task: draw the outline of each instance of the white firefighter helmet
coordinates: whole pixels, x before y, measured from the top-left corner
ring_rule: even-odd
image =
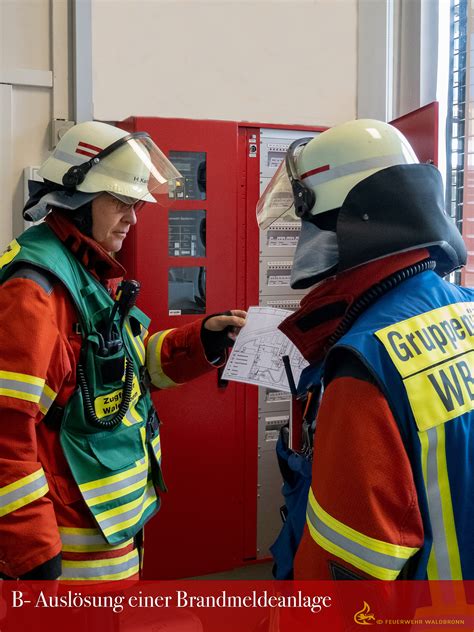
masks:
[[[53,151],[40,168],[39,175],[44,179],[47,187],[37,193],[39,197],[43,191],[45,195],[40,198],[36,197],[36,202],[41,202],[39,211],[27,205],[28,215],[37,215],[48,205],[73,210],[89,202],[103,192],[108,193],[128,204],[140,201],[153,203],[158,201],[163,194],[168,201],[168,192],[181,180],[181,175],[161,151],[147,133],[141,132],[130,133],[112,125],[95,121],[90,121],[77,124],[68,130],[60,140]]]
[[[282,163],[260,199],[257,208],[257,219],[260,227],[265,229],[293,207],[297,216],[305,218],[334,209],[340,208],[349,191],[359,182],[380,170],[392,166],[404,164],[415,164],[419,162],[407,139],[392,125],[371,119],[361,119],[339,125],[324,132],[313,138],[306,138],[295,141],[289,148],[286,160]]]
[[[436,261],[438,274],[445,274],[465,264],[466,252],[459,232],[444,210],[443,184],[439,171],[432,164],[420,164],[407,139],[393,125],[370,119],[361,119],[339,125],[313,138],[303,138],[292,143],[285,158],[257,204],[257,220],[261,228],[266,228],[291,210],[303,221],[292,269],[291,284],[292,288],[305,288],[327,277],[387,255],[422,247],[430,247],[430,255]]]

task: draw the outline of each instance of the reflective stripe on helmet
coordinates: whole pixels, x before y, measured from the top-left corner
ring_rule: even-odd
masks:
[[[322,166],[306,172],[300,176],[300,180],[307,179],[306,185],[316,186],[345,176],[373,169],[381,169],[401,164],[407,164],[407,157],[400,154],[393,154],[385,156],[378,156],[348,163],[334,167],[327,165]]]

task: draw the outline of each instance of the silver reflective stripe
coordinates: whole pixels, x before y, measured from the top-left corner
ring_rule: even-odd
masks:
[[[344,176],[353,174],[372,169],[381,169],[393,166],[407,163],[407,158],[401,154],[396,154],[392,155],[375,157],[349,163],[335,167],[332,167],[327,170],[303,178],[307,184],[314,186],[322,184]]]
[[[88,161],[90,159],[86,156],[72,155],[56,148],[52,157],[67,163],[74,166],[78,166]]]
[[[142,487],[145,486],[147,478],[147,472],[146,468],[130,476],[122,479],[110,484],[90,490],[82,492],[84,499],[88,501],[102,495],[111,494],[116,498],[129,493],[126,488],[131,485],[138,482],[142,482]]]
[[[1,495],[1,488],[0,491],[0,516],[2,508],[5,508],[13,503],[15,503],[39,490],[44,486],[46,486],[45,494],[47,491],[47,481],[43,472],[39,477],[32,481],[18,487],[10,492]],[[30,475],[24,479],[28,479],[31,475]]]
[[[106,577],[112,577],[115,575],[122,574],[129,577],[139,571],[139,560],[138,551],[134,550],[129,555],[118,558],[109,558],[105,560],[100,560],[100,566],[91,566],[91,562],[86,562],[83,566],[78,562],[63,561],[63,567],[60,579],[73,579],[77,580],[84,579],[98,579]]]
[[[107,545],[107,542],[103,535],[98,531],[93,534],[79,534],[67,533],[63,532],[60,527],[60,534],[63,545],[74,546],[99,545]]]
[[[406,559],[376,552],[359,544],[335,531],[322,522],[316,515],[310,503],[308,501],[307,510],[307,517],[316,531],[332,543],[346,551],[375,566],[391,570],[400,571],[406,563]]]
[[[41,386],[18,380],[4,379],[0,379],[0,389],[4,389],[13,390],[21,392],[30,394],[35,396],[39,399],[43,393],[43,387]]]
[[[433,544],[439,579],[448,580],[452,579],[450,562],[446,537],[446,531],[443,518],[442,503],[441,495],[438,480],[438,466],[437,457],[438,439],[437,428],[433,427],[426,431],[428,439],[427,466],[427,479],[426,484],[428,504],[433,536]]]
[[[161,464],[161,447],[160,436],[159,434],[156,438],[151,441],[154,453],[159,463]]]
[[[83,529],[79,528],[59,527],[59,531],[62,543],[62,552],[69,552],[78,553],[87,552],[99,552],[120,551],[133,545],[133,537],[118,545],[110,545],[98,529],[85,528]]]
[[[101,521],[100,514],[96,515],[95,517],[104,532],[111,527],[126,521],[130,521],[134,524],[138,522],[145,510],[145,504],[149,499],[157,500],[156,493],[152,484],[149,484],[146,489],[138,505],[127,511],[122,512],[107,519]]]
[[[43,390],[40,400],[39,404],[41,409],[45,411],[49,410],[49,409],[53,403],[56,396],[53,398],[47,394],[45,390]]]
[[[133,416],[131,407],[129,408],[125,416],[125,420],[131,425],[132,424],[139,423],[142,419],[140,415],[135,411],[137,415],[139,418],[139,420],[138,420]]]
[[[131,172],[124,171],[116,168],[111,167],[106,164],[105,166],[100,162],[93,166],[94,173],[101,173],[107,176],[118,179],[120,181],[130,183],[132,186],[135,185]],[[54,158],[61,160],[71,165],[78,166],[93,158],[88,156],[81,157],[78,155],[72,155],[61,150],[56,149],[53,155]],[[163,177],[158,175],[161,182],[166,182]],[[154,167],[150,162],[150,168]]]

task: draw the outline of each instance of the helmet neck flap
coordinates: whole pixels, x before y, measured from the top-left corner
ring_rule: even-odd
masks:
[[[444,211],[443,185],[441,175],[436,167],[426,164],[408,164],[390,167],[379,171],[358,183],[349,192],[338,212],[336,229],[338,260],[333,267],[325,270],[305,265],[298,253],[299,243],[295,256],[295,268],[292,277],[293,289],[307,288],[328,277],[389,255],[427,246],[431,257],[436,263],[436,273],[443,276],[464,265],[467,257],[465,245],[457,228]],[[306,260],[311,257],[311,249],[308,240],[302,240],[306,253]],[[306,232],[303,219],[302,232]],[[314,248],[319,247],[315,239]]]

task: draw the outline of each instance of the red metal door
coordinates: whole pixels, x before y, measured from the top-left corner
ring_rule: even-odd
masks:
[[[186,385],[156,393],[154,399],[162,424],[163,467],[169,493],[164,495],[162,509],[146,528],[145,579],[177,578],[220,571],[234,567],[242,562],[244,477],[243,466],[245,390],[242,384],[230,383],[224,388],[218,388],[216,370]],[[206,191],[205,199],[170,200],[169,207],[165,209],[149,204],[140,212],[137,225],[125,244],[121,257],[129,276],[140,280],[142,288],[138,304],[152,319],[151,332],[178,326],[194,319],[199,315],[171,314],[168,294],[170,269],[205,267],[205,315],[237,307],[246,309],[237,277],[246,273],[239,269],[245,253],[239,251],[237,209],[238,186],[237,159],[238,135],[237,124],[230,122],[148,118],[132,118],[120,125],[128,131],[147,131],[167,156],[176,152],[205,152]],[[205,252],[198,256],[176,256],[168,242],[170,221],[184,211],[206,211]]]
[[[427,162],[432,161],[436,166],[438,163],[438,139],[439,109],[438,102],[433,102],[409,113],[392,121],[391,124],[401,131],[406,137],[412,146],[420,162]]]

